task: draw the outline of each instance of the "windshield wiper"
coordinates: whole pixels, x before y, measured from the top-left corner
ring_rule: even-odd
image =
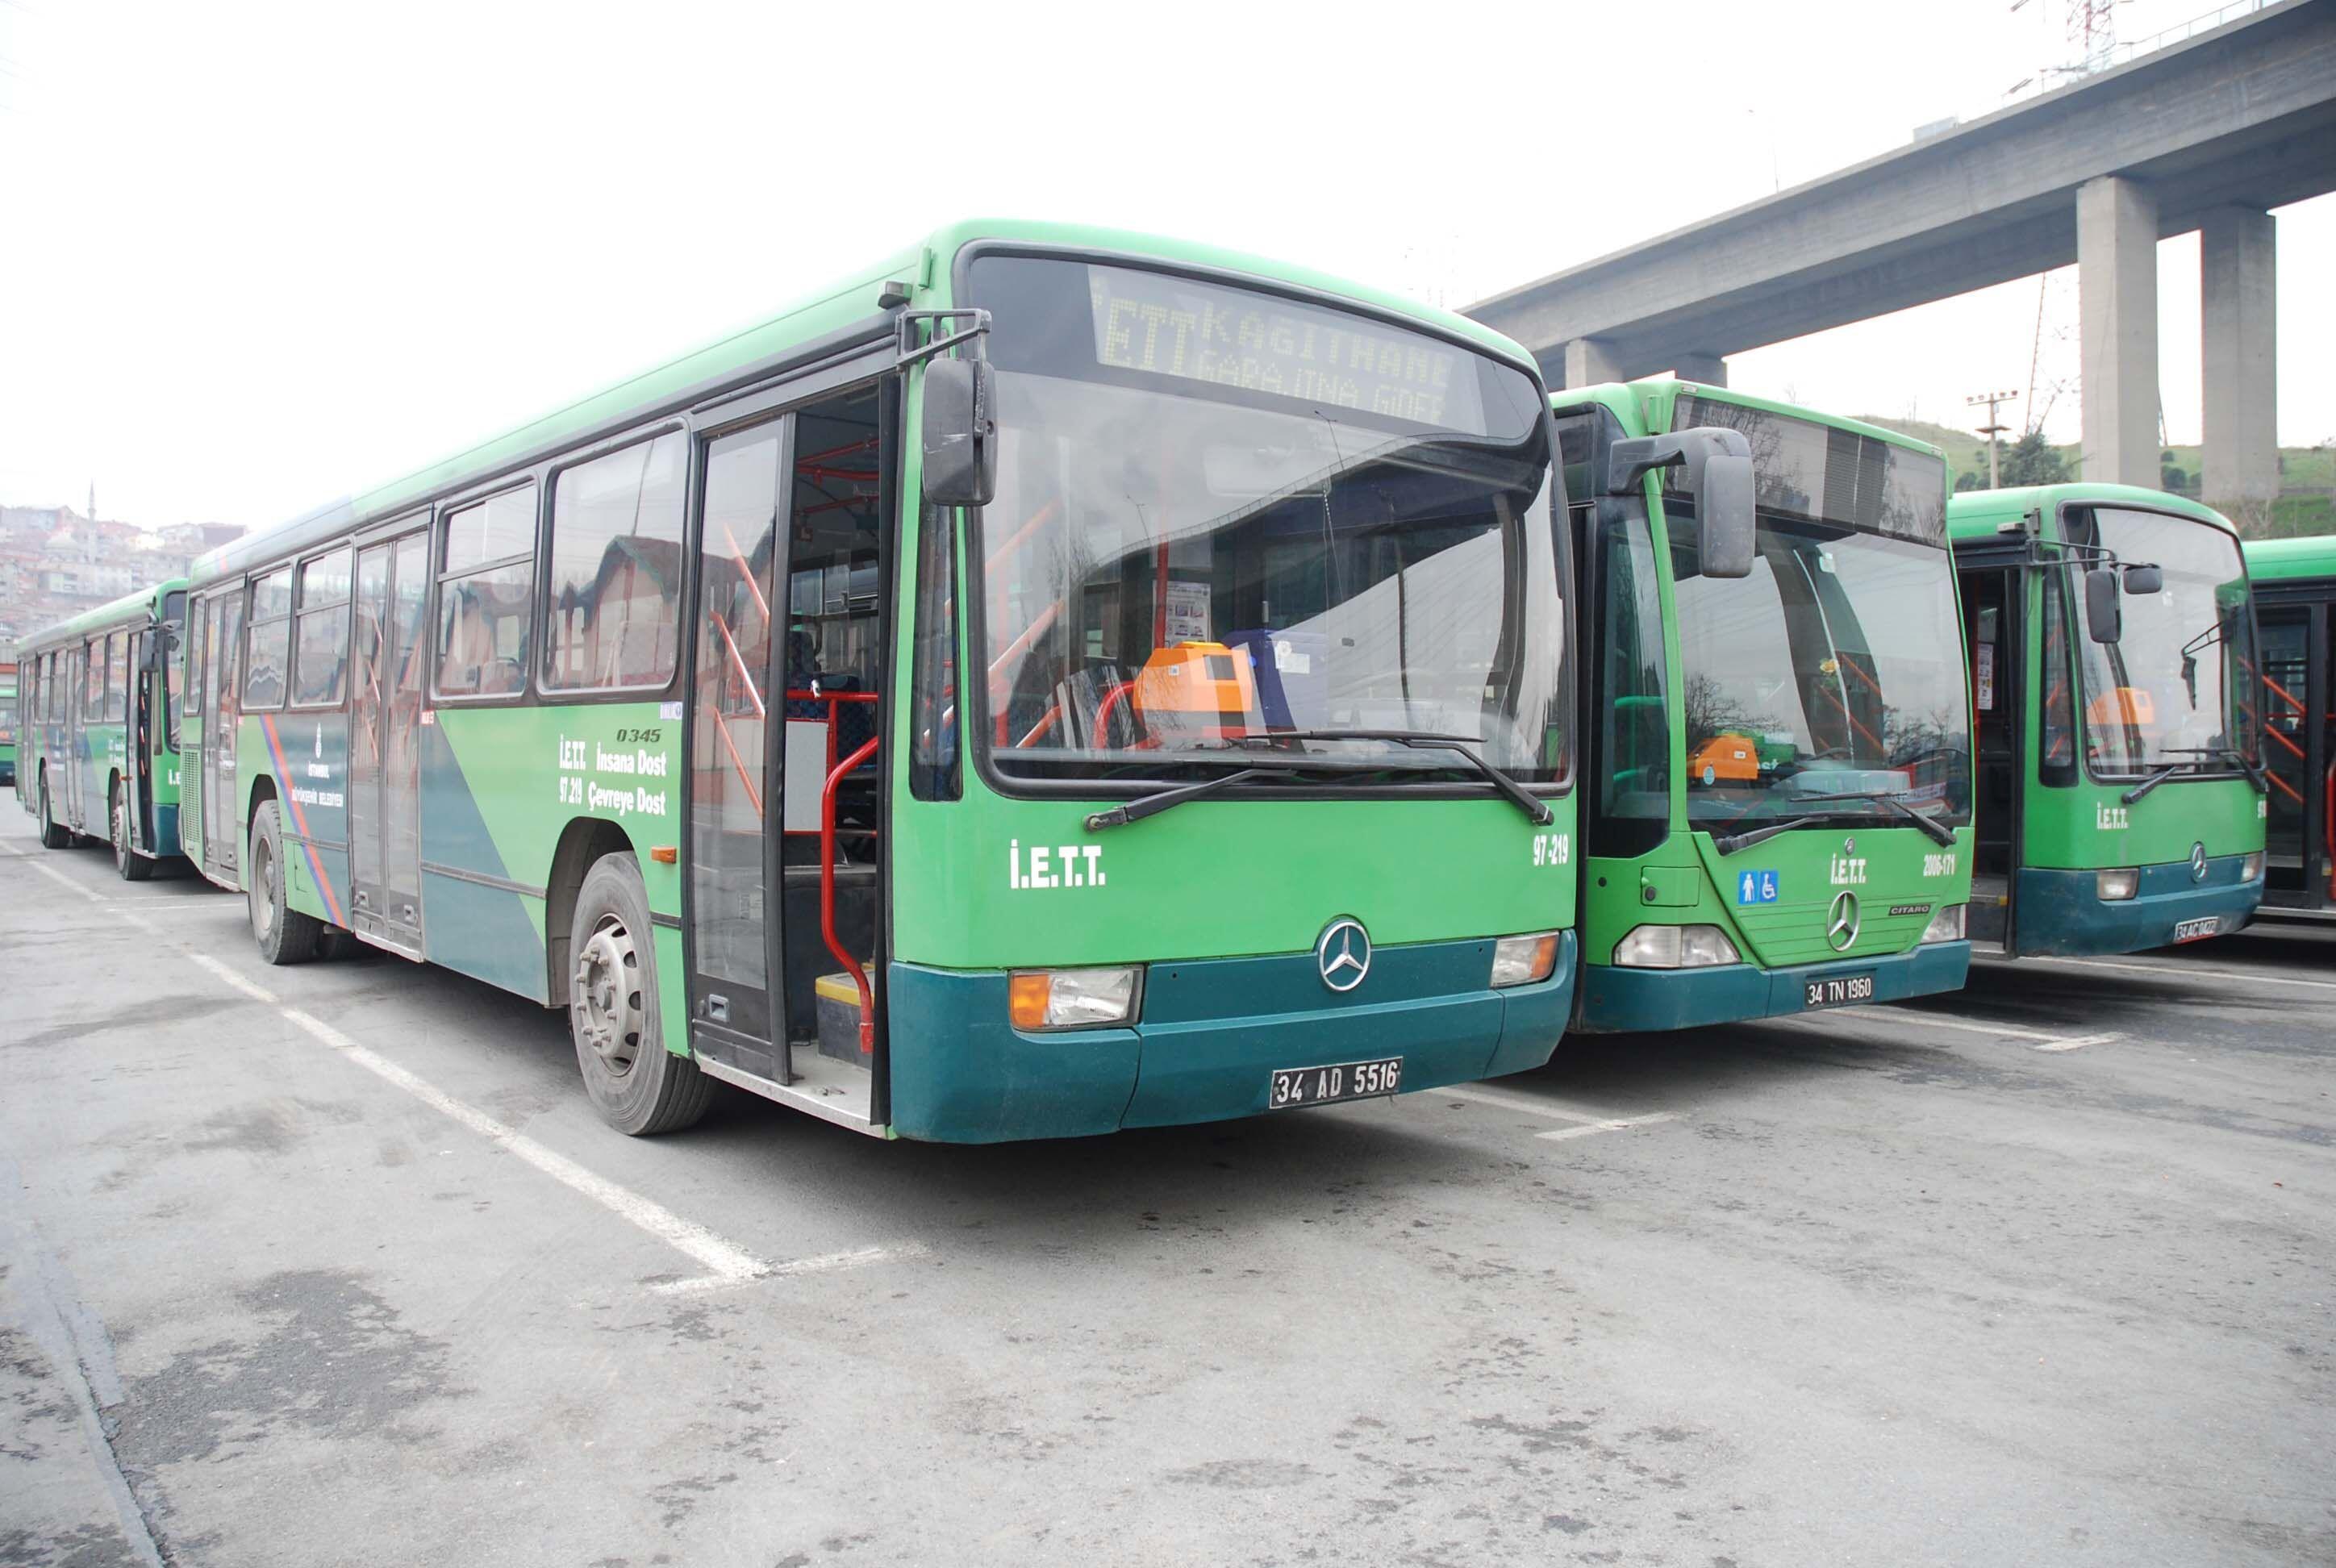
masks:
[[[1844,801],[1875,801],[1888,805],[1942,845],[1952,846],[1955,838],[1952,830],[1907,803],[1901,792],[1875,791],[1797,796],[1795,803]]]
[[[1483,744],[1483,737],[1406,730],[1332,728],[1273,731],[1244,740],[1251,747],[1282,740],[1375,740],[1402,745],[1416,749],[1448,750],[1461,756],[1537,826],[1546,826],[1554,819],[1552,809],[1507,774],[1468,747]]]
[[[2224,757],[2234,763],[2244,772],[2259,793],[2267,795],[2271,790],[2268,769],[2257,758],[2251,758],[2237,748],[2227,746],[2206,747],[2160,747],[2160,751],[2166,755],[2181,755]]]
[[[2136,802],[2173,777],[2183,767],[2189,765],[2177,763],[2168,765],[2151,774],[2132,788],[2123,793],[2120,798],[2122,803],[2128,805]]]
[[[1089,833],[1126,824],[1165,811],[1189,801],[1205,797],[1242,783],[1268,776],[1289,776],[1304,770],[1296,766],[1251,765],[1195,784],[1162,790],[1105,811],[1091,813],[1084,821]]]
[[[1874,801],[1888,804],[1939,843],[1951,846],[1955,842],[1952,830],[1907,804],[1900,795],[1890,792],[1861,792],[1798,797],[1796,803],[1811,802]],[[1714,835],[1715,850],[1723,857],[1788,832],[1841,819],[1843,813],[1823,813],[1808,814],[1730,835]]]

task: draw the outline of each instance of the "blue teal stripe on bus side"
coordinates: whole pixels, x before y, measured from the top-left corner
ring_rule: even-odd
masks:
[[[539,926],[519,892],[423,870],[422,878],[424,950],[429,960],[540,1001],[547,1000],[546,954]],[[441,726],[421,726],[420,810],[423,861],[504,881],[513,880],[481,813],[462,766]]]

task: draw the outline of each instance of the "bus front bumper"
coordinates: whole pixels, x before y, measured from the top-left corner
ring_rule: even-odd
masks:
[[[988,1142],[1085,1135],[1133,1127],[1202,1123],[1265,1113],[1274,1071],[1400,1057],[1404,1093],[1539,1067],[1550,1058],[1571,1013],[1576,969],[1575,934],[1562,932],[1552,977],[1536,984],[1490,989],[1491,939],[1378,948],[1365,982],[1343,995],[1324,987],[1313,953],[1151,964],[1135,1027],[1031,1034],[1008,1023],[1007,975],[893,963],[887,973],[891,1131],[900,1136],[946,1142]]]
[[[2241,880],[2245,856],[2209,857],[2204,879],[2195,879],[2188,861],[2141,866],[2136,898],[2106,901],[2098,896],[2098,872],[2023,868],[2018,872],[2013,909],[2017,954],[2041,956],[2103,955],[2136,951],[2171,944],[2177,940],[2177,926],[2210,918],[2217,919],[2216,935],[2235,932],[2246,924],[2261,902],[2263,880]]]
[[[1971,944],[1958,940],[1924,944],[1904,953],[1774,969],[1742,964],[1697,969],[1659,969],[1605,965],[1584,966],[1579,1027],[1591,1032],[1652,1031],[1688,1028],[1805,1012],[1807,982],[1822,979],[1872,974],[1874,1002],[1885,1002],[1961,989],[1969,969]]]

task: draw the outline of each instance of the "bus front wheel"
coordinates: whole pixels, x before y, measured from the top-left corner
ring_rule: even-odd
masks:
[[[637,861],[630,853],[605,855],[592,865],[579,889],[570,927],[569,1018],[575,1048],[589,1096],[602,1118],[628,1135],[649,1135],[679,1130],[698,1121],[710,1105],[715,1083],[693,1061],[667,1051],[663,1043],[652,923]]]
[[[46,849],[63,849],[71,844],[74,836],[72,832],[55,820],[46,778],[44,772],[39,790],[40,811],[39,815],[40,827],[39,842]]]
[[[127,800],[122,790],[118,784],[112,794],[111,814],[113,857],[118,873],[124,881],[140,881],[149,880],[152,872],[152,862],[136,852],[131,842]]]
[[[316,956],[324,922],[289,907],[286,882],[278,805],[272,800],[261,804],[254,817],[248,863],[247,891],[252,928],[260,954],[271,965],[287,965],[308,961]]]

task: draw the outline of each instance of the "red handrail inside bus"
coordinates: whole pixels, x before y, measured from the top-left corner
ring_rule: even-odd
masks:
[[[860,1010],[860,1050],[864,1055],[872,1055],[872,993],[864,968],[842,945],[836,931],[834,902],[836,856],[835,805],[837,788],[844,778],[876,752],[880,737],[871,737],[829,772],[822,794],[821,854],[822,929],[826,947],[852,976],[857,989]]]

